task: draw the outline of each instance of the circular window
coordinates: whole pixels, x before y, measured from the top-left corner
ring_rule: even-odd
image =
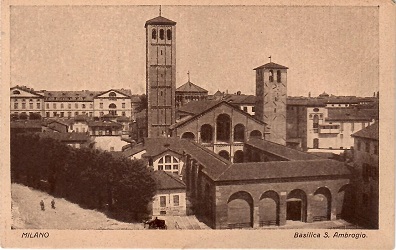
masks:
[[[320,110],[318,108],[314,108],[313,110],[314,112],[318,112]]]

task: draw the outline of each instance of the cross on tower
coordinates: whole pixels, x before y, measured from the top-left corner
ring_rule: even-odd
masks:
[[[268,58],[270,59],[270,64],[271,62],[271,54]]]
[[[188,76],[188,82],[190,82],[190,74],[189,70],[187,74]]]
[[[159,16],[161,16],[161,4],[159,7]]]

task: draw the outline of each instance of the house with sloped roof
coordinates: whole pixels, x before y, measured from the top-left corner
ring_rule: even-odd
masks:
[[[186,215],[186,187],[184,181],[180,180],[179,176],[165,171],[156,171],[152,173],[156,184],[156,193],[153,198],[152,205],[152,213],[154,216],[159,215]]]

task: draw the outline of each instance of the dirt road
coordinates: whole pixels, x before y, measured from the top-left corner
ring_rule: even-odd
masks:
[[[124,229],[143,229],[143,224],[139,223],[134,224],[121,222],[108,218],[102,213],[94,210],[84,209],[64,199],[55,198],[55,202],[56,209],[51,209],[51,202],[54,198],[48,194],[19,184],[12,184],[11,188],[12,192],[12,204],[13,228],[22,229],[83,229],[113,229],[117,230]],[[41,211],[40,204],[39,204],[42,199],[45,204],[45,211]]]

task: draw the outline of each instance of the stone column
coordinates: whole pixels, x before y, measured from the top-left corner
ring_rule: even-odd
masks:
[[[332,194],[331,209],[331,213],[330,220],[336,220],[337,210],[337,199],[336,195],[333,196]]]
[[[253,211],[253,228],[258,228],[259,226],[259,221],[260,217],[259,212],[259,208],[258,206],[254,206]]]
[[[287,192],[280,192],[279,201],[279,226],[285,225],[286,223],[286,217],[287,213],[286,208],[287,210]]]
[[[309,193],[307,196],[306,211],[307,212],[306,215],[307,215],[306,220],[307,223],[311,223],[313,222],[312,207],[311,209],[312,203],[312,201],[314,197],[314,194],[313,193]]]

